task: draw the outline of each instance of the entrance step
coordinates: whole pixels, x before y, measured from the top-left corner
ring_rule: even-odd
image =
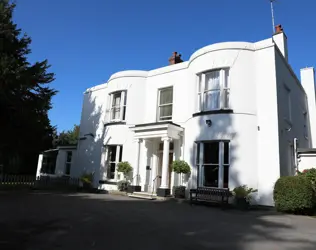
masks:
[[[142,199],[151,200],[156,200],[156,198],[157,198],[155,194],[148,193],[144,192],[135,192],[132,194],[128,195],[129,197],[134,198]]]

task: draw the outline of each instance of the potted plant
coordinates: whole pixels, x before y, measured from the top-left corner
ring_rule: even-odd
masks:
[[[257,192],[257,189],[249,188],[245,185],[244,185],[234,188],[233,192],[235,203],[235,204],[238,209],[245,210],[249,207],[252,193]]]
[[[117,171],[123,173],[124,177],[124,180],[118,182],[118,187],[119,191],[127,191],[128,184],[127,177],[128,177],[130,173],[133,169],[129,162],[125,161],[126,162],[121,162],[117,164]]]
[[[182,185],[182,180],[183,174],[189,174],[191,171],[191,169],[187,162],[186,162],[182,160],[177,160],[172,162],[172,171],[173,171],[178,174],[180,174],[180,186],[177,186],[173,187],[174,191],[173,189],[174,197],[177,198],[185,198],[185,191],[186,187]]]
[[[90,191],[92,189],[93,183],[93,173],[83,173],[80,178],[80,180],[83,186],[83,190]]]

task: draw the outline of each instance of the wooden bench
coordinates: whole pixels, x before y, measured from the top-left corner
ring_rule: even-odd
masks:
[[[190,189],[190,200],[191,206],[193,203],[204,202],[217,203],[221,205],[222,207],[228,205],[229,197],[233,196],[229,189],[225,188],[201,187],[196,188],[198,189]]]

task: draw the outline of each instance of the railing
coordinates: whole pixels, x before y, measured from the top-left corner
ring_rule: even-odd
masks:
[[[35,176],[23,175],[0,175],[0,190],[11,190],[23,188],[48,189],[78,189],[80,181],[79,178],[73,178],[66,176],[57,177],[45,176],[41,176],[37,178]]]
[[[152,192],[152,196],[154,195],[155,187],[156,189],[155,184],[157,179],[162,177],[159,175],[158,175],[154,178],[153,183]]]
[[[139,185],[139,179],[137,177],[138,177],[141,175],[138,174],[134,176],[131,181],[131,185],[133,185],[135,177],[136,178],[137,178],[136,183],[136,185]]]

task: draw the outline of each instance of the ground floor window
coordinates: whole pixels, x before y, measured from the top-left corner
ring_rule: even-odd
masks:
[[[118,163],[122,161],[122,156],[123,146],[121,145],[108,145],[106,146],[107,156],[107,178],[110,179],[116,179],[116,167]]]
[[[197,158],[196,160],[198,172],[198,186],[212,187],[229,188],[229,168],[230,164],[229,149],[229,141],[207,141],[205,142],[196,142],[196,148],[197,146],[196,153]]]
[[[67,152],[66,159],[65,174],[66,175],[70,175],[71,166],[72,158],[72,151],[67,151],[66,154]]]

